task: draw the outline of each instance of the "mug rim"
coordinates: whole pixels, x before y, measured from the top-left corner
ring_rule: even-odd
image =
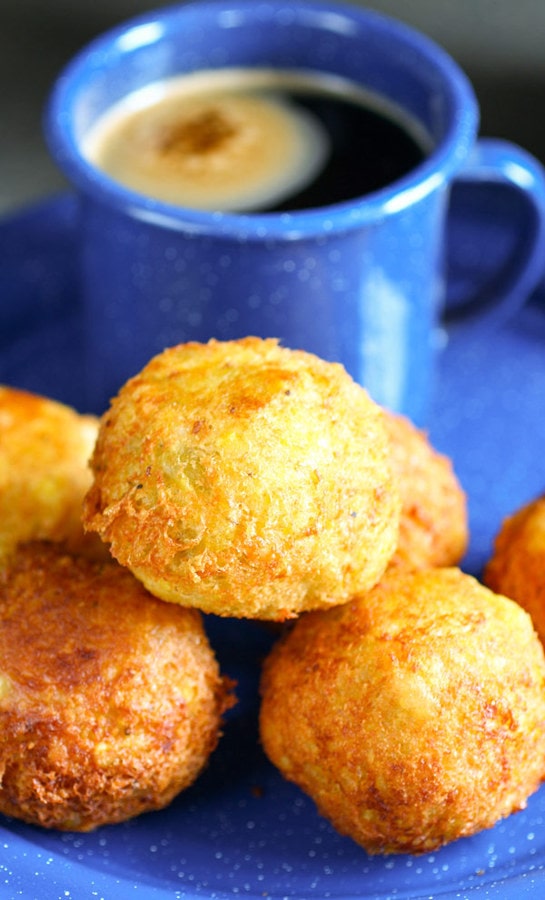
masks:
[[[68,180],[85,195],[143,222],[170,230],[206,235],[236,236],[245,241],[269,239],[294,240],[349,231],[380,220],[406,209],[447,183],[462,166],[472,150],[477,135],[479,112],[476,96],[468,77],[448,52],[425,34],[397,19],[379,12],[333,0],[306,0],[296,3],[238,0],[193,0],[188,3],[159,8],[130,18],[103,32],[83,46],[63,68],[53,84],[44,114],[44,134],[52,157]],[[384,33],[389,32],[432,64],[442,77],[442,86],[450,92],[454,112],[443,139],[409,173],[382,189],[335,204],[287,212],[225,212],[192,208],[155,199],[120,184],[86,159],[79,148],[70,111],[74,108],[80,87],[87,73],[96,69],[94,62],[117,47],[117,54],[160,40],[165,30],[194,17],[228,15],[264,22],[268,16],[279,16],[283,12],[287,15],[323,17],[337,14],[337,27],[361,27],[370,25]]]

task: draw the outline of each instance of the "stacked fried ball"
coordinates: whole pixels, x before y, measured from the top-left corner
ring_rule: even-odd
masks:
[[[32,823],[64,830],[85,831],[167,805],[178,792],[193,782],[206,763],[220,736],[222,714],[232,702],[231,683],[221,676],[198,612],[164,603],[151,596],[137,580],[110,557],[102,543],[83,533],[81,514],[82,499],[92,480],[88,462],[99,423],[54,401],[3,386],[0,390],[0,723],[0,811]]]
[[[265,665],[262,684],[261,733],[265,751],[285,776],[304,788],[339,831],[352,837],[371,853],[427,852],[492,825],[505,815],[524,807],[527,798],[540,784],[545,772],[545,690],[543,652],[528,616],[512,600],[496,595],[456,568],[428,569],[389,573],[373,590],[334,610],[309,614],[275,647]]]
[[[381,411],[339,365],[329,364],[307,353],[287,350],[272,340],[245,339],[239,342],[188,344],[172,348],[152,360],[143,371],[124,386],[105,415],[93,457],[94,483],[85,500],[85,525],[109,543],[113,555],[159,597],[219,615],[282,620],[311,609],[336,605],[377,583],[396,547],[400,501],[390,465],[388,440]]]
[[[16,391],[5,388],[0,404],[0,500],[11,511],[4,534],[0,531],[1,674],[0,811],[51,827],[85,830],[165,805],[203,770],[220,736],[223,714],[233,701],[231,683],[221,675],[203,627],[202,613],[284,623],[262,670],[260,732],[263,748],[273,764],[314,799],[320,812],[370,853],[424,852],[488,827],[525,804],[545,776],[545,655],[529,615],[491,575],[487,588],[458,568],[468,542],[466,498],[451,465],[408,420],[380,409],[340,366],[268,340],[248,338],[237,341],[182,344],[164,351],[124,385],[99,423],[65,408],[66,441],[59,426],[49,432],[43,418],[62,414],[57,403],[24,395],[33,425],[15,422]],[[19,454],[7,452],[9,427],[26,450],[26,475],[17,473]],[[86,427],[94,446],[77,452],[69,446],[68,434]],[[36,441],[51,445],[52,432],[64,451],[51,450],[57,475]]]

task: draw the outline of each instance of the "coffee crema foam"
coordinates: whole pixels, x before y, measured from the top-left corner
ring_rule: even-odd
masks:
[[[249,75],[248,70],[212,70],[172,78],[149,86],[126,97],[101,116],[84,139],[83,153],[89,161],[121,184],[137,192],[172,204],[206,210],[249,212],[276,205],[311,182],[326,162],[329,151],[329,138],[319,119],[283,97],[281,91],[294,84],[301,85],[300,78],[271,70],[257,70]]]

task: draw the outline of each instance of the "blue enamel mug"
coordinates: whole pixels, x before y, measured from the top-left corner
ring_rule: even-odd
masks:
[[[287,347],[302,348],[343,365],[381,404],[425,425],[432,393],[434,368],[445,318],[476,317],[487,323],[513,313],[542,276],[544,264],[545,177],[539,162],[514,144],[477,138],[479,109],[470,82],[449,55],[427,38],[399,22],[364,9],[325,2],[261,2],[206,0],[149,12],[97,38],[70,62],[55,83],[46,114],[46,134],[52,156],[79,194],[80,289],[86,324],[88,406],[100,413],[123,382],[165,347],[184,341],[237,338],[248,334],[279,338]],[[84,139],[99,117],[122,98],[148,85],[186,73],[235,67],[318,72],[345,79],[400,110],[428,137],[428,152],[408,173],[366,195],[293,212],[231,212],[197,209],[158,200],[122,185],[90,162],[82,150]],[[456,310],[447,309],[448,220],[453,187],[460,187],[485,205],[497,189],[512,191],[524,205],[524,227],[512,259],[499,261],[486,298],[471,289],[456,298]]]

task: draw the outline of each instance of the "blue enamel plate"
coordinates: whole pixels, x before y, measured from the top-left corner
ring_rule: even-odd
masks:
[[[204,774],[166,810],[88,834],[48,832],[0,817],[0,897],[45,900],[136,900],[179,900],[242,898],[249,900],[350,900],[357,897],[372,900],[471,900],[479,898],[545,898],[545,786],[530,799],[527,809],[504,820],[492,829],[426,856],[369,857],[349,839],[341,837],[318,814],[312,801],[283,779],[265,759],[257,738],[257,686],[260,664],[274,637],[271,631],[260,624],[208,618],[209,635],[225,673],[238,681],[239,704],[227,715],[223,737]],[[450,455],[469,498],[471,545],[463,568],[478,576],[503,517],[545,489],[545,294],[538,290],[515,319],[492,330],[476,323],[456,326],[445,338],[429,434],[435,447]],[[82,408],[81,331],[75,272],[76,209],[73,198],[63,194],[0,224],[0,381],[52,396]],[[451,262],[451,292],[466,287],[467,280],[486,280],[489,252],[476,253],[470,224],[456,224]],[[472,252],[460,252],[458,264],[455,250],[466,243]]]

